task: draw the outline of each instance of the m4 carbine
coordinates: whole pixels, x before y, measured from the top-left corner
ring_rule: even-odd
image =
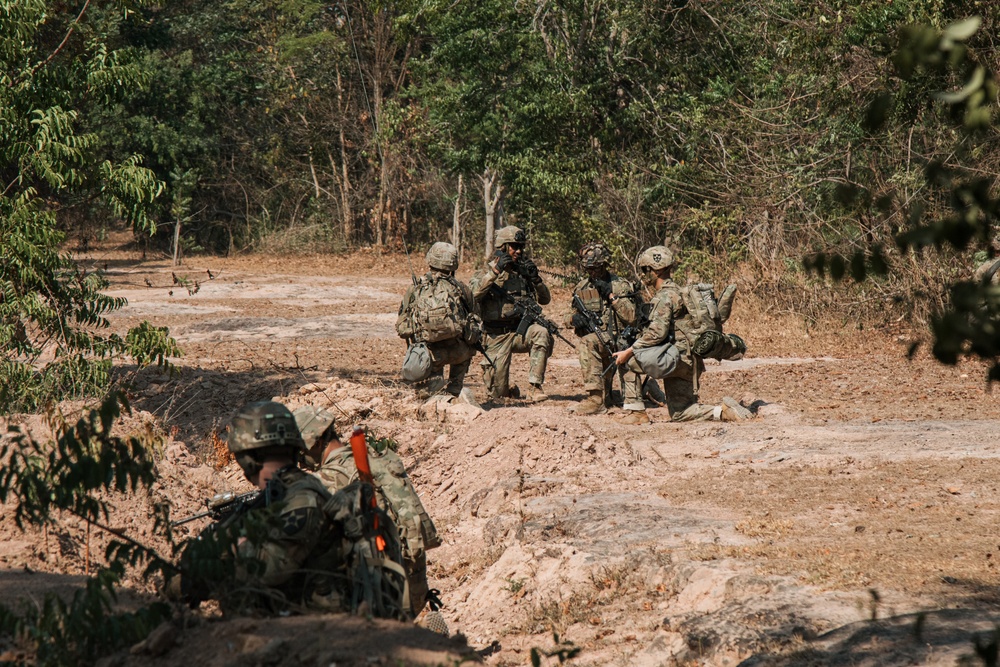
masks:
[[[545,328],[550,334],[559,338],[572,348],[576,350],[576,346],[562,335],[558,326],[543,316],[541,306],[527,298],[516,298],[494,283],[490,287],[493,292],[502,299],[514,305],[521,317],[516,331],[518,335],[524,336],[531,324],[537,324]]]
[[[210,517],[217,522],[223,522],[235,515],[254,508],[260,504],[264,496],[264,492],[260,490],[254,490],[240,494],[230,492],[220,493],[205,501],[206,510],[171,523],[172,528],[205,517]]]
[[[579,295],[580,294],[574,293],[572,299],[572,305],[577,312],[582,316],[586,324],[585,328],[596,336],[600,344],[609,355],[617,351],[604,330],[604,324],[600,314],[588,309]]]

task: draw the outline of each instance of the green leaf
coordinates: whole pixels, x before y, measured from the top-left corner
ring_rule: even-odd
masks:
[[[974,16],[956,22],[951,24],[944,29],[943,35],[954,41],[964,41],[972,37],[981,26],[982,20],[979,16]]]

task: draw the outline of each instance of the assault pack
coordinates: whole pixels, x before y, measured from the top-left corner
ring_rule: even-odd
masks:
[[[390,516],[398,530],[403,563],[408,583],[410,601],[414,615],[424,607],[429,590],[426,578],[426,552],[441,545],[441,540],[435,527],[407,475],[402,460],[392,449],[386,448],[380,452],[369,446],[368,451],[370,468],[378,494],[377,498],[380,508]],[[345,446],[331,452],[316,473],[329,491],[334,492],[356,482],[359,478],[350,447]]]
[[[459,338],[464,338],[469,317],[469,308],[462,302],[461,289],[450,276],[424,276],[418,280],[410,307],[411,329],[412,335],[417,342],[431,343]]]
[[[716,298],[713,284],[697,283],[680,287],[680,293],[688,316],[683,333],[690,341],[692,353],[701,357],[722,360],[731,360],[741,358],[746,351],[746,342],[736,334],[723,334],[723,325],[729,318],[736,291],[736,285],[729,285],[724,291],[720,299]]]

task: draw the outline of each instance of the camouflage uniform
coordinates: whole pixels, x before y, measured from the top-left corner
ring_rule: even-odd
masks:
[[[686,308],[681,288],[669,278],[674,262],[672,251],[663,246],[653,246],[641,254],[637,263],[642,275],[642,281],[648,287],[660,285],[650,305],[649,321],[631,347],[631,352],[653,347],[672,341],[678,356],[676,367],[662,380],[668,411],[673,421],[715,420],[727,421],[741,421],[752,417],[752,412],[730,397],[724,397],[720,406],[711,406],[697,403],[698,377],[704,370],[704,361],[691,351],[699,335],[698,324]],[[644,412],[633,412],[628,419],[637,424],[650,422]],[[628,366],[634,371],[642,371],[634,356],[629,356]],[[732,346],[737,341],[742,345],[742,340],[737,337],[727,339]],[[726,299],[731,303],[735,288]],[[729,306],[725,308],[727,318]]]
[[[441,545],[434,525],[420,501],[400,460],[396,456],[385,470],[373,463],[372,468],[379,491],[379,503],[393,518],[397,526],[403,547],[403,565],[407,575],[412,613],[416,615],[422,610],[428,597],[428,592],[426,551]],[[344,446],[331,451],[325,458],[316,474],[327,489],[332,492],[343,488],[359,478],[350,446]],[[390,502],[390,498],[411,498],[416,500],[408,504]]]
[[[510,384],[509,375],[511,358],[513,353],[528,353],[530,361],[528,379],[530,384],[539,388],[544,382],[547,362],[553,351],[553,337],[545,328],[537,324],[531,324],[523,336],[516,333],[521,317],[517,308],[494,291],[493,286],[504,291],[512,297],[528,299],[544,306],[551,302],[551,294],[547,286],[540,281],[533,283],[519,273],[511,271],[496,271],[497,262],[495,258],[470,280],[472,294],[478,304],[483,324],[485,354],[494,364],[484,360],[481,364],[484,382],[491,399],[497,400],[510,396]],[[519,235],[523,239],[523,231],[513,227],[505,227],[497,232],[498,243],[509,236]]]
[[[431,270],[406,291],[400,306],[396,326],[397,333],[409,343],[420,342],[420,332],[414,321],[416,296],[422,289],[432,289],[443,281],[449,298],[460,302],[467,315],[474,313],[474,301],[470,289],[453,276],[458,264],[457,250],[450,244],[440,242],[433,244],[426,256]],[[432,365],[430,377],[420,383],[423,385],[422,394],[434,393],[444,386],[443,373],[444,366],[450,366],[446,392],[457,397],[463,388],[464,379],[476,350],[462,337],[427,343]]]
[[[573,294],[578,295],[587,309],[600,316],[607,339],[613,347],[622,328],[636,323],[637,308],[634,300],[620,296],[634,291],[631,283],[609,272],[606,278],[616,298],[612,304],[601,298],[593,280],[586,278],[576,285]],[[584,389],[606,406],[610,393],[613,377],[611,372],[601,376],[612,361],[609,353],[601,343],[597,335],[582,327],[575,327],[574,331],[581,339],[577,349],[584,383]],[[644,406],[639,375],[627,367],[622,375],[624,408],[628,410],[643,410]],[[572,313],[566,323],[572,326]]]
[[[682,354],[675,372],[662,380],[668,411],[673,421],[689,421],[719,419],[720,408],[698,403],[695,388],[696,375],[704,372],[704,362],[690,352],[691,343],[685,333],[690,327],[679,286],[669,279],[659,289],[652,300],[649,323],[642,331],[633,345],[634,349],[656,346],[666,341],[672,333],[676,337],[675,343]],[[633,358],[629,363],[629,368],[636,372],[642,372],[637,363]]]
[[[267,590],[272,608],[275,598],[296,605],[319,610],[346,610],[342,600],[342,592],[337,590],[338,579],[342,581],[343,555],[340,549],[343,536],[339,528],[329,521],[321,507],[331,496],[311,475],[293,466],[280,470],[271,481],[282,489],[279,500],[268,507],[252,511],[253,519],[263,520],[276,527],[269,532],[267,540],[259,543],[245,540],[237,548],[238,555],[244,558],[255,559],[263,565],[263,572],[250,573],[246,568],[237,568],[237,580],[252,589]]]

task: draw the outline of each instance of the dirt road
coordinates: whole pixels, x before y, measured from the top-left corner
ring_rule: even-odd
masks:
[[[748,299],[739,299],[729,328],[749,340],[748,359],[710,366],[702,381],[702,401],[714,404],[727,394],[755,405],[759,416],[746,424],[671,424],[662,408],[650,409],[651,426],[622,426],[613,414],[580,418],[567,411],[583,395],[575,353],[558,340],[545,388],[553,399],[535,407],[516,403],[488,410],[421,405],[396,378],[403,348],[393,330],[396,308],[410,279],[400,258],[379,256],[215,259],[192,258],[179,268],[107,253],[82,259],[107,264],[115,295],[129,298],[116,328],[144,319],[169,326],[184,352],[175,379],[144,371],[134,378],[133,404],[168,434],[163,485],[178,514],[194,509],[207,492],[239,486],[238,470],[213,471],[212,436],[245,401],[275,397],[293,407],[313,402],[393,437],[446,543],[430,554],[432,583],[443,592],[446,619],[490,665],[528,665],[530,648],[556,649],[554,635],[582,650],[573,665],[644,665],[951,664],[972,650],[972,633],[991,629],[1000,616],[997,456],[993,444],[1000,425],[1000,401],[986,390],[982,366],[943,367],[926,358],[904,359],[909,333],[859,330],[855,325],[808,329],[796,317],[772,315]],[[39,560],[37,544],[0,550],[0,567],[78,574],[78,558]],[[557,322],[568,308],[568,291],[561,287],[546,312]],[[511,381],[525,383],[526,359],[514,362]],[[468,385],[483,399],[480,373],[474,364]],[[185,662],[179,647],[154,664]]]

